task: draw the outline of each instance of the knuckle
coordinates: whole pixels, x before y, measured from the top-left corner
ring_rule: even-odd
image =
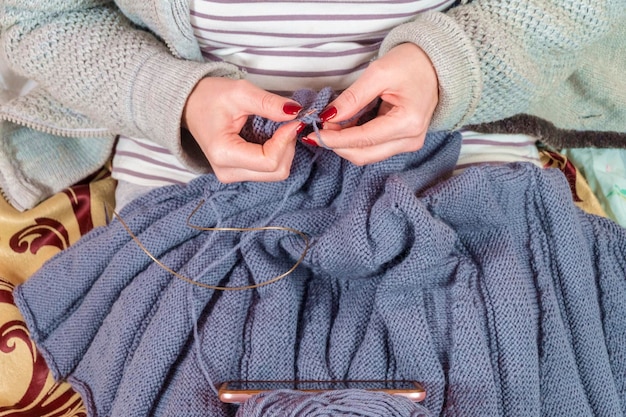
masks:
[[[269,112],[274,108],[276,101],[276,97],[269,93],[262,94],[260,106],[261,104],[261,109],[265,112]]]
[[[364,166],[371,162],[370,161],[366,153],[358,150],[351,150],[353,151],[341,152],[340,156],[345,159],[349,161],[353,164],[357,166]]]
[[[363,156],[359,155],[356,155],[352,157],[351,156],[350,160],[354,165],[359,166],[364,166],[368,164],[369,163],[368,159]]]
[[[248,87],[248,82],[245,80],[242,79],[238,80],[233,80],[232,83],[232,88],[234,92],[237,96],[244,96]]]
[[[235,181],[232,177],[233,176],[229,175],[225,172],[220,170],[214,170],[214,174],[219,181],[224,184],[229,184]]]
[[[276,171],[276,173],[275,177],[277,181],[282,181],[286,180],[289,176],[290,175],[290,171],[289,167],[282,167]]]
[[[268,159],[266,163],[266,164],[265,168],[267,172],[277,173],[280,169],[280,162],[274,159]]]
[[[369,64],[368,68],[369,72],[386,72],[388,67],[387,60],[381,59],[377,59]]]
[[[209,154],[207,156],[210,162],[214,169],[223,170],[222,166],[224,161],[228,161],[231,157],[230,150],[226,147],[217,147],[217,148],[209,150]]]
[[[367,136],[362,136],[357,140],[355,144],[357,148],[368,148],[375,145],[376,141],[372,138]]]
[[[357,139],[356,143],[356,147],[361,148],[368,148],[376,145],[378,142],[374,137],[369,134],[369,130],[366,129],[362,127],[359,127],[359,139]]]
[[[416,141],[411,141],[411,142],[407,149],[408,152],[415,152],[419,150],[423,147],[423,142],[422,142],[418,140],[414,140]]]
[[[429,122],[425,117],[415,116],[408,121],[408,131],[412,133],[412,135],[421,135],[427,131],[429,124]]]
[[[416,151],[421,149],[424,145],[425,139],[425,135],[419,135],[413,142],[412,140],[413,147],[412,151]]]
[[[355,92],[352,88],[348,88],[341,93],[341,97],[346,104],[350,107],[353,107],[359,104],[359,98]]]

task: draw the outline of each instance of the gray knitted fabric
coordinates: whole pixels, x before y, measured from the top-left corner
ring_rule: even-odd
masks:
[[[90,416],[233,416],[238,410],[217,400],[215,385],[230,379],[413,379],[423,382],[428,396],[414,412],[448,416],[624,416],[626,405],[626,231],[609,220],[585,214],[573,205],[567,182],[560,171],[519,164],[467,169],[460,176],[449,177],[458,156],[460,136],[440,134],[428,136],[424,149],[365,167],[356,167],[328,151],[298,144],[291,176],[284,182],[222,185],[212,176],[203,176],[187,185],[161,188],[127,205],[120,215],[154,256],[172,269],[201,283],[233,286],[264,282],[287,271],[306,249],[302,238],[290,232],[202,232],[186,226],[189,215],[204,201],[190,222],[196,225],[234,227],[273,225],[296,228],[311,237],[310,249],[296,271],[272,285],[244,291],[214,291],[191,285],[167,273],[143,252],[118,220],[95,230],[49,262],[15,291],[16,301],[37,344],[56,378],[69,380],[84,398]],[[315,408],[295,407],[292,415],[326,415]],[[246,405],[253,415],[275,415],[261,410],[262,400]],[[297,400],[293,397],[277,398],[271,409],[285,410],[283,403]],[[360,402],[352,401],[352,411],[357,412]]]

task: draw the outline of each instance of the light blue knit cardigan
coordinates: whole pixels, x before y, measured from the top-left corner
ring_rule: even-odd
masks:
[[[166,265],[201,282],[233,286],[263,281],[289,270],[305,248],[302,238],[279,230],[254,233],[202,232],[186,227],[187,218],[202,199],[207,200],[191,221],[200,226],[288,226],[309,234],[312,244],[302,264],[282,281],[254,290],[221,292],[199,288],[177,279],[149,259],[118,221],[94,231],[47,264],[15,292],[18,306],[56,378],[67,378],[84,397],[90,416],[230,416],[237,410],[218,401],[213,385],[231,379],[373,379],[404,378],[422,381],[428,391],[424,406],[433,416],[623,416],[626,411],[626,232],[611,221],[583,213],[572,204],[567,182],[559,170],[541,170],[529,164],[476,168],[450,178],[461,145],[458,134],[429,135],[423,150],[365,167],[356,167],[327,151],[298,144],[292,175],[285,182],[222,185],[212,176],[203,176],[188,185],[161,188],[127,206],[120,214],[146,247]]]

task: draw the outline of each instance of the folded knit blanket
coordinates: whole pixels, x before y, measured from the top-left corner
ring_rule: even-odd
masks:
[[[243,286],[267,281],[290,270],[308,246],[302,236],[282,230],[239,233],[202,231],[189,227],[188,222],[204,227],[286,226],[308,234],[310,241],[304,260],[294,271],[277,282],[251,290],[217,291],[192,285],[172,275],[147,256],[118,219],[94,231],[56,257],[16,291],[16,301],[37,344],[56,378],[69,380],[84,398],[91,416],[233,416],[238,408],[220,403],[214,386],[230,379],[412,379],[422,382],[428,392],[424,402],[406,415],[481,416],[623,416],[626,412],[626,232],[609,220],[585,214],[573,205],[566,179],[558,170],[541,170],[529,163],[473,168],[451,178],[460,145],[459,134],[429,134],[424,149],[365,167],[356,167],[327,150],[298,144],[291,176],[281,183],[220,184],[213,176],[203,176],[187,185],[161,188],[127,205],[120,215],[145,248],[167,267],[202,284]],[[308,407],[297,407],[291,415],[304,415]],[[334,412],[314,410],[309,415],[330,415]]]

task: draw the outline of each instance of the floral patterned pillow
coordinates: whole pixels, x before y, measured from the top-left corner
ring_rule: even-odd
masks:
[[[29,334],[18,310],[13,303],[12,293],[14,285],[0,278],[0,416],[55,416],[82,417],[86,416],[86,411],[79,395],[73,391],[68,383],[55,383],[43,359],[30,339]]]
[[[115,182],[106,169],[84,182],[57,194],[30,210],[22,212],[16,210],[0,197],[0,290],[0,416],[45,416],[86,417],[86,410],[80,397],[67,383],[54,381],[43,358],[39,353],[13,300],[13,289],[31,275],[50,257],[69,246],[94,227],[105,224],[107,220],[106,206],[113,207]]]

